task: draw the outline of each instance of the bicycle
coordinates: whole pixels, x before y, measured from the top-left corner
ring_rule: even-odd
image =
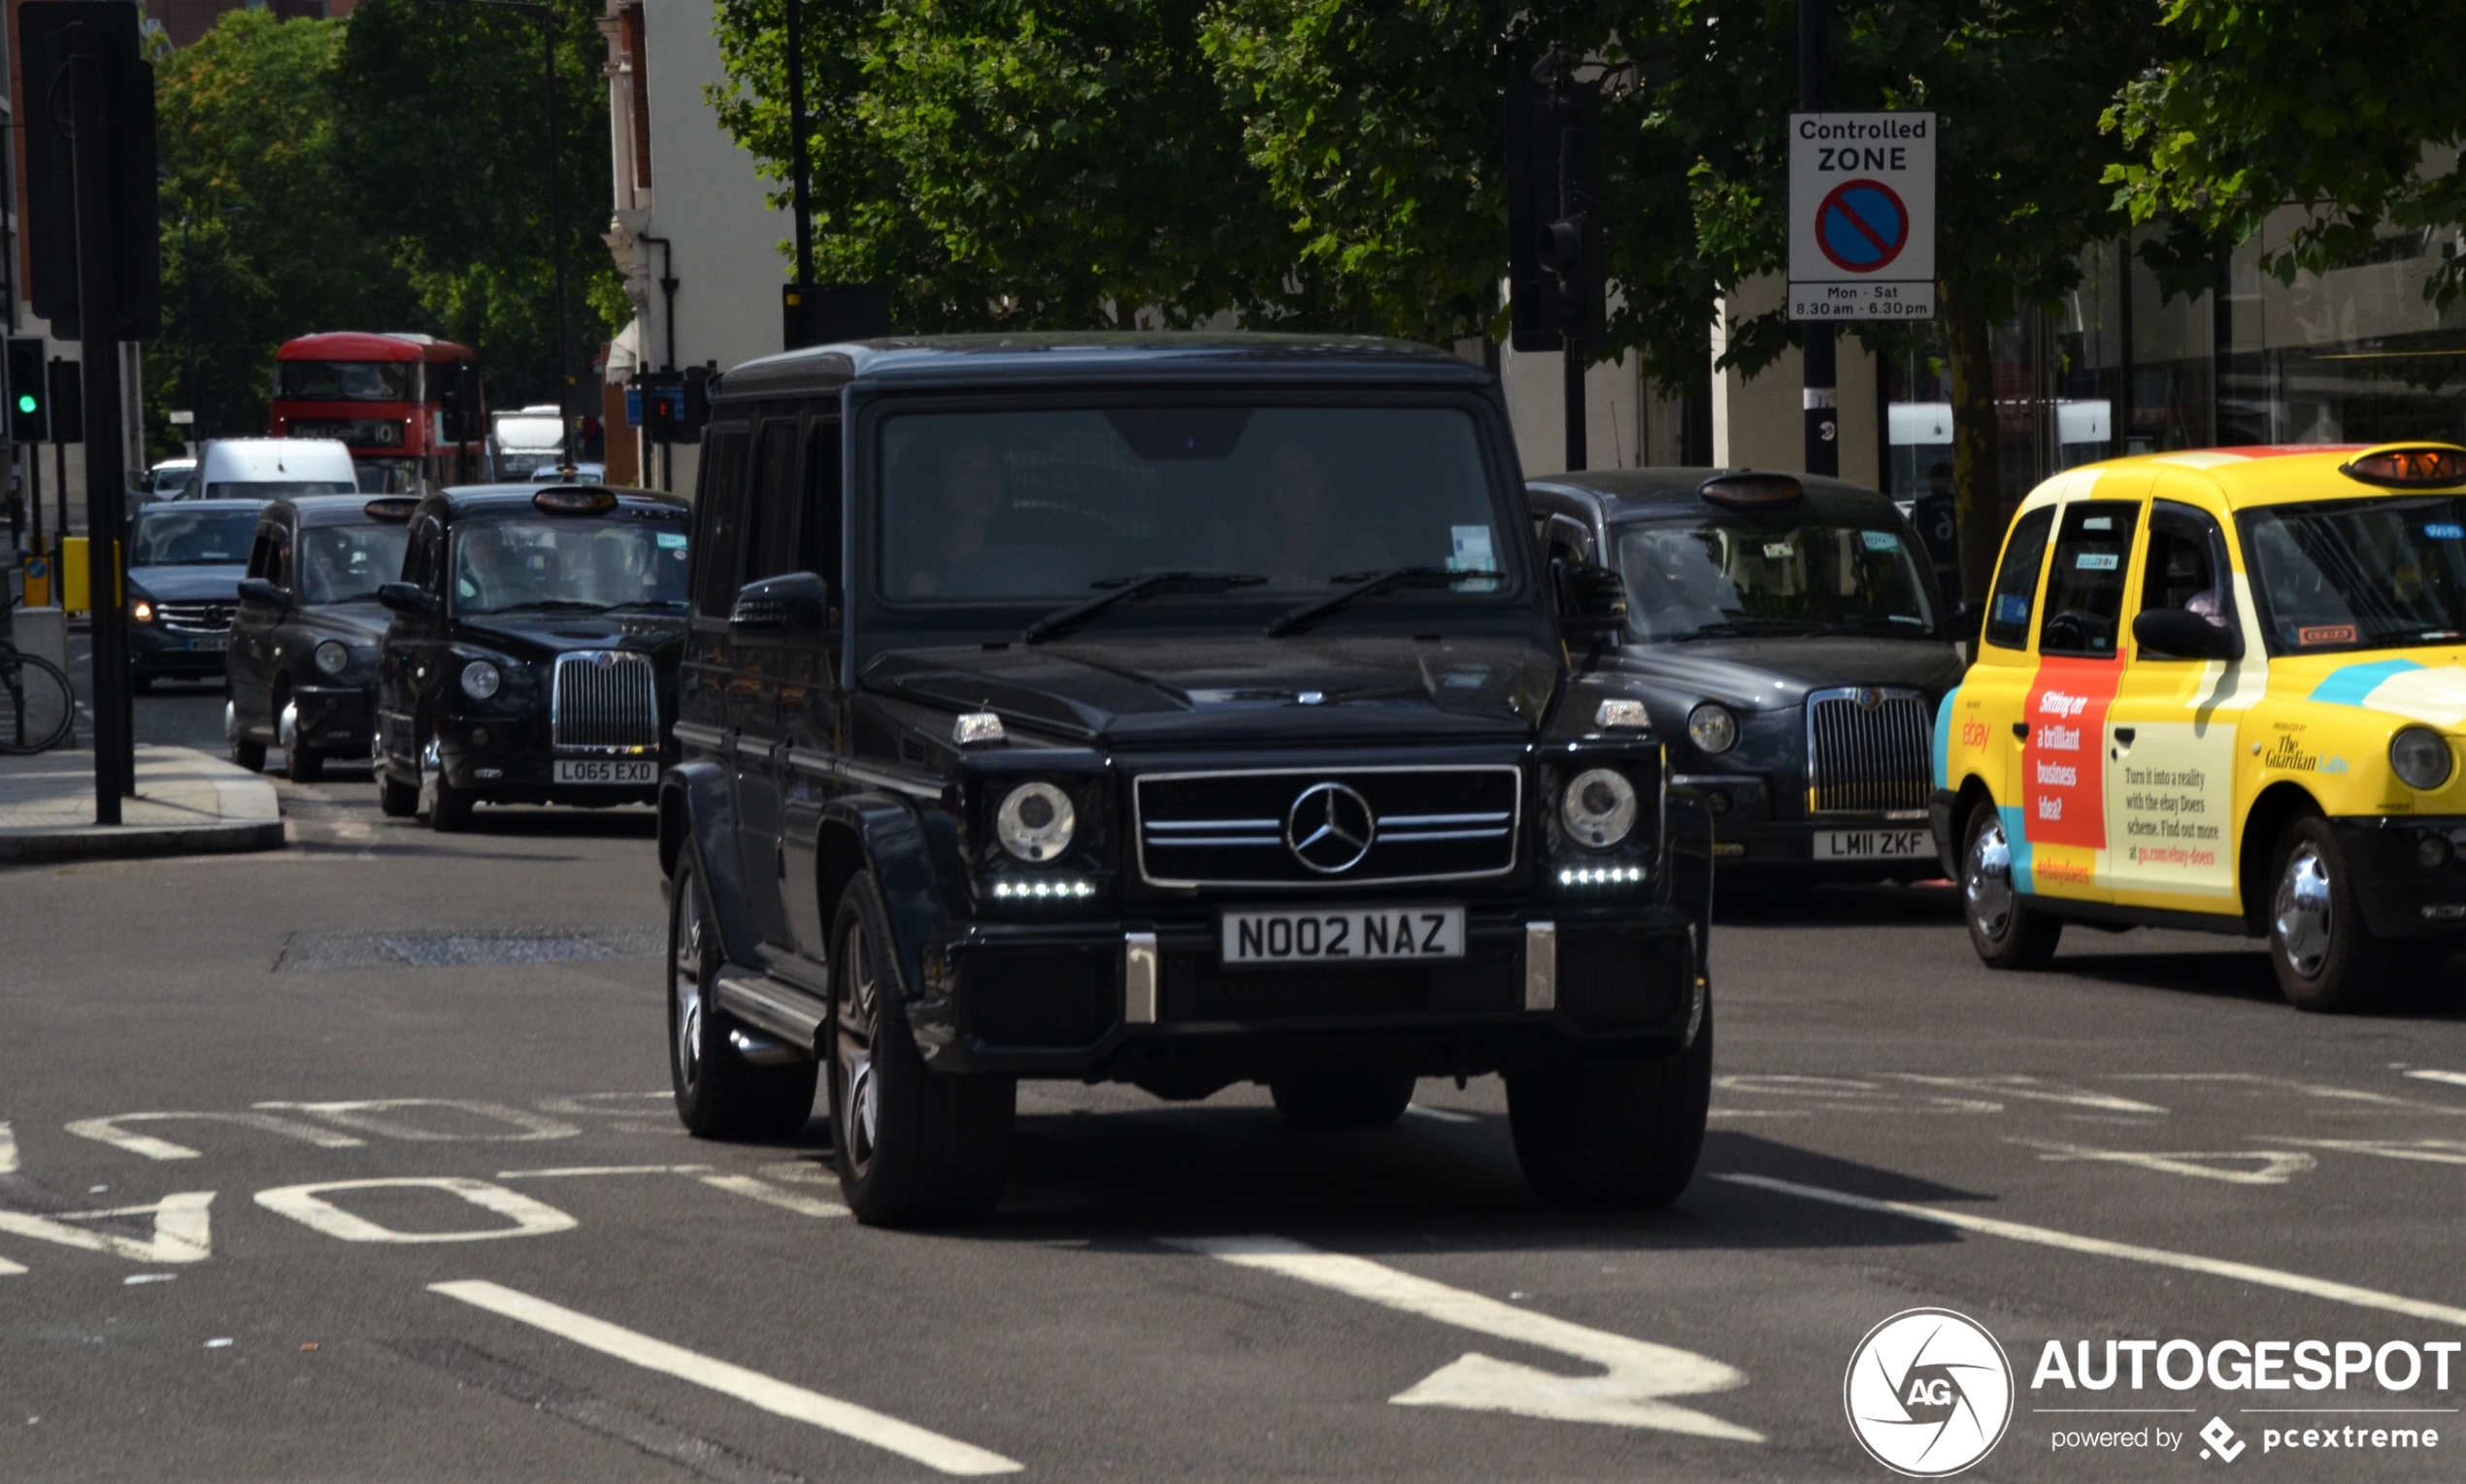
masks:
[[[74,690],[68,675],[45,658],[20,652],[13,643],[14,611],[20,600],[11,591],[0,609],[0,754],[22,755],[38,753],[61,743],[71,733],[75,717]]]

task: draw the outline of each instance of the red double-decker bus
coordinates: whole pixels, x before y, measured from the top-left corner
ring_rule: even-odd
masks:
[[[274,437],[330,439],[345,443],[355,461],[364,492],[411,492],[485,479],[485,412],[469,347],[412,333],[331,332],[301,337],[283,344],[278,351],[270,431]]]

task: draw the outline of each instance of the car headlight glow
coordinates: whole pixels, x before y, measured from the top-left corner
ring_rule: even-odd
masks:
[[[2413,726],[2397,731],[2389,745],[2389,765],[2402,782],[2416,790],[2433,790],[2448,782],[2452,773],[2452,759],[2446,739],[2428,727]]]
[[[1695,708],[1689,716],[1687,726],[1688,736],[1696,747],[1707,755],[1717,755],[1730,749],[1737,742],[1739,732],[1737,718],[1727,708],[1716,703],[1706,703]]]
[[[141,598],[132,605],[131,615],[135,622],[150,623],[153,621],[155,614],[153,607],[150,601]]]
[[[1051,860],[1069,847],[1076,830],[1075,810],[1069,796],[1053,783],[1033,780],[1015,787],[1003,798],[996,814],[995,833],[1003,848],[1016,858],[1032,864]]]
[[[503,680],[502,673],[496,665],[486,659],[475,659],[465,664],[460,676],[460,687],[466,695],[476,700],[487,700],[499,692]]]
[[[350,665],[350,653],[348,645],[337,640],[326,640],[318,643],[313,652],[313,661],[317,671],[329,676],[340,676]],[[469,672],[465,671],[465,684],[469,684]]]
[[[1633,829],[1639,806],[1636,788],[1624,775],[1609,768],[1593,768],[1580,774],[1568,783],[1560,798],[1560,819],[1568,834],[1580,843],[1594,848],[1606,848],[1623,841]]]

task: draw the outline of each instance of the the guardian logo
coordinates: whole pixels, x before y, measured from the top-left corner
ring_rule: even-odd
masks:
[[[1922,1308],[1898,1313],[1871,1330],[1854,1350],[1845,1379],[1845,1406],[1852,1432],[1869,1454],[1889,1469],[1912,1477],[1939,1477],[1960,1472],[1983,1459],[2002,1438],[2015,1409],[2015,1379],[2007,1356],[1992,1336],[1974,1321],[1949,1309]]]

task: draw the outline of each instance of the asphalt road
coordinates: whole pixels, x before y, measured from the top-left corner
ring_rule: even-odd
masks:
[[[1948,1307],[1991,1331],[2016,1372],[2012,1426],[1973,1478],[2144,1478],[2224,1468],[2290,1478],[2454,1477],[2466,1360],[2422,1345],[2466,1338],[2459,1240],[2466,1184],[2466,1024],[2457,978],[2415,986],[2370,1018],[2300,1017],[2278,1001],[2262,954],[2235,940],[2077,932],[2049,973],[1991,976],[1975,963],[1946,888],[1846,890],[1725,907],[1714,959],[1719,1042],[1714,1129],[1696,1183],[1672,1211],[1616,1219],[1538,1210],[1517,1179],[1497,1081],[1431,1082],[1394,1129],[1331,1137],[1284,1130],[1256,1088],[1171,1106],[1130,1090],[1032,1083],[1011,1194],[991,1222],[929,1235],[866,1231],[839,1211],[822,1123],[775,1147],[699,1143],[665,1105],[657,889],[647,811],[483,810],[475,833],[450,838],[379,816],[365,776],[339,769],[321,785],[282,788],[296,840],[279,854],[0,872],[0,1479],[422,1480],[919,1479],[1014,1464],[1044,1479],[1885,1479],[1845,1419],[1844,1373],[1862,1336],[1901,1310]],[[2183,1340],[2369,1345],[2343,1388],[2033,1387],[2046,1346]],[[215,745],[218,692],[141,699],[141,737]],[[2264,1448],[2264,1429],[2361,1425],[2362,1445]],[[2437,1430],[2437,1448],[2371,1447],[2371,1427]],[[2084,1430],[2145,1441],[2059,1451],[2055,1435]],[[2414,1354],[2426,1369],[2406,1391],[2374,1380]]]

